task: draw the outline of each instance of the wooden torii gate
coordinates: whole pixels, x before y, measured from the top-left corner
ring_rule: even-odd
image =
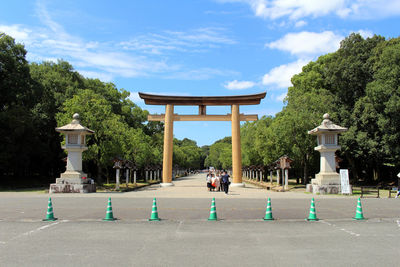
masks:
[[[254,121],[258,120],[258,115],[247,115],[238,113],[240,105],[255,105],[260,104],[261,99],[265,98],[266,92],[257,94],[229,96],[174,96],[158,95],[143,93],[138,94],[144,100],[146,105],[165,105],[165,114],[157,115],[148,115],[148,121],[164,121],[164,138],[163,161],[163,173],[161,186],[173,186],[172,179],[173,142],[173,121],[232,121],[232,157],[233,181],[231,186],[245,186],[242,182],[241,144],[240,139],[240,121]],[[199,106],[199,111],[198,115],[184,115],[174,114],[174,106],[178,105],[185,106]],[[228,106],[231,105],[231,114],[221,115],[206,115],[206,106]]]

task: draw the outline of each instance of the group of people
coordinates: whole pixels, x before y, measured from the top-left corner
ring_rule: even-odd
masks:
[[[222,172],[217,171],[216,173],[212,172],[208,172],[206,179],[207,183],[207,187],[209,191],[224,191],[226,195],[228,193],[230,182],[230,177],[225,170],[221,173]]]

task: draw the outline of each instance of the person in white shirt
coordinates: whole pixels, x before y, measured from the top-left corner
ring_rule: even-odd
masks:
[[[212,188],[211,183],[212,175],[210,171],[207,175],[206,179],[207,185],[208,190],[211,191],[211,186]]]

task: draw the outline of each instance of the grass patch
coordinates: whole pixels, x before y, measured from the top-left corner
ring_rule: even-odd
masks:
[[[1,188],[0,186],[0,192],[23,192],[40,193],[48,193],[48,187],[42,187],[24,188]]]
[[[119,190],[115,189],[116,185],[115,183],[111,183],[107,184],[99,185],[96,186],[96,191],[99,192],[123,192],[132,191],[142,187],[148,186],[149,185],[159,183],[157,182],[141,182],[136,184],[132,183],[127,184],[125,183],[121,183],[119,187],[120,187]]]

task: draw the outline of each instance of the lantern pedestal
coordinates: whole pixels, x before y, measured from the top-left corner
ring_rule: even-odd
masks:
[[[306,189],[308,193],[309,192],[323,194],[337,194],[341,192],[341,185],[340,176],[337,172],[333,172],[331,173],[320,173],[316,174],[315,179],[311,179],[311,184],[308,184]]]
[[[61,177],[56,179],[56,183],[50,184],[50,188],[49,193],[86,193],[96,192],[96,187],[94,183],[92,183],[93,179],[87,178],[87,174],[81,171],[71,171],[67,170],[67,171],[61,174]]]
[[[50,184],[50,189],[49,193],[89,193],[96,192],[96,185],[94,184],[60,184],[56,183],[54,184]]]

